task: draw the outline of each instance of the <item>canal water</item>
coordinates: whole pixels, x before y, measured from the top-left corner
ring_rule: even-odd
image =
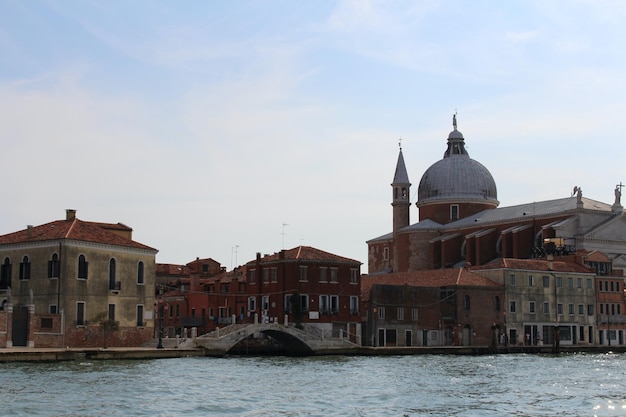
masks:
[[[243,357],[211,358],[199,357],[138,361],[83,361],[51,363],[0,363],[0,415],[5,416],[259,416],[373,416],[626,416],[626,355],[610,354],[577,354],[554,356],[518,354],[489,356],[446,356],[428,355],[376,357]]]

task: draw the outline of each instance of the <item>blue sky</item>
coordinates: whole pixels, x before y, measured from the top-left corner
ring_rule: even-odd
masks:
[[[76,209],[79,219],[123,223],[133,227],[135,240],[159,249],[157,262],[186,263],[198,257],[211,257],[229,269],[263,254],[304,244],[362,261],[367,272],[367,240],[391,231],[391,187],[400,138],[412,188],[412,204],[423,172],[442,157],[455,110],[471,157],[486,166],[495,178],[501,206],[566,197],[579,185],[586,197],[612,204],[615,185],[625,180],[626,146],[623,130],[626,99],[626,3],[621,1],[177,1],[32,1],[0,0],[0,141],[3,151],[2,173],[4,194],[0,202],[0,235],[65,217],[65,208]],[[417,208],[411,207],[411,222],[417,221]]]

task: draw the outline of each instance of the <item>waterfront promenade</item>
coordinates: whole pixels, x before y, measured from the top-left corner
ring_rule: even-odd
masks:
[[[178,348],[170,347],[159,349],[152,347],[120,347],[98,348],[39,348],[13,347],[11,348],[0,348],[0,363],[7,362],[40,362],[71,361],[87,359],[92,360],[132,360],[211,356],[203,348],[187,347]],[[506,354],[553,354],[552,346],[513,346],[505,347],[501,346],[495,349],[484,346],[439,346],[437,347],[361,347],[348,353],[337,352],[337,355],[352,356],[387,356],[410,355],[467,355]],[[559,353],[626,353],[626,346],[561,346]],[[253,356],[265,356],[263,355],[249,355]]]

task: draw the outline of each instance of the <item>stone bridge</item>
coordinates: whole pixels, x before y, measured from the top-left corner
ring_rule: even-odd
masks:
[[[207,356],[224,356],[236,345],[243,340],[256,334],[264,334],[280,344],[290,354],[303,356],[314,355],[343,354],[354,354],[361,346],[351,342],[343,337],[333,338],[324,337],[323,333],[317,334],[290,326],[276,323],[257,323],[255,324],[234,324],[207,334],[198,337],[192,340],[195,346],[204,349]]]

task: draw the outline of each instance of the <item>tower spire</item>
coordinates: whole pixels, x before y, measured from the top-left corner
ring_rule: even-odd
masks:
[[[409,202],[410,188],[411,184],[409,180],[403,156],[401,142],[402,138],[399,141],[399,152],[393,181],[391,185],[393,190],[393,197],[392,201],[393,211],[393,231],[395,232],[401,228],[409,225],[409,214],[410,200]]]

